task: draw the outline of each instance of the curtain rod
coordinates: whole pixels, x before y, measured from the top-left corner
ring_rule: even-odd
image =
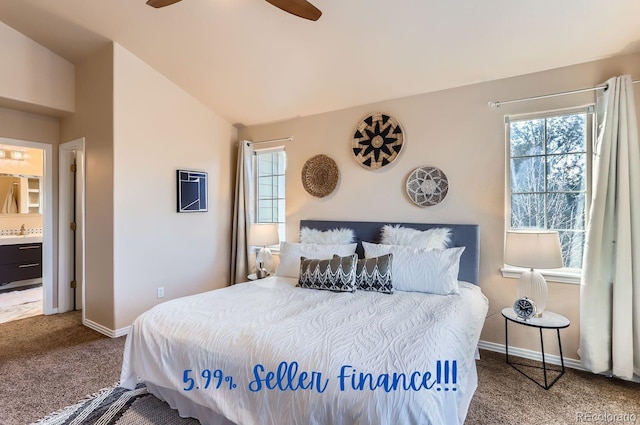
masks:
[[[598,90],[599,89],[608,89],[608,84],[604,84],[606,85],[568,91],[537,96],[530,97],[510,100],[506,101],[489,101],[487,106],[497,108],[501,105],[522,102],[526,101],[535,100],[560,96],[585,92]],[[640,79],[632,82],[632,84],[640,83]]]
[[[294,141],[294,137],[290,136],[289,137],[276,139],[267,140],[254,142],[250,142],[250,143],[255,144],[269,143],[278,142],[292,142]]]

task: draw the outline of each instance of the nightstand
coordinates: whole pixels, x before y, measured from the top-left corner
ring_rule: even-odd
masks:
[[[502,310],[502,315],[505,319],[505,343],[506,363],[547,391],[565,373],[565,369],[560,336],[560,329],[566,328],[570,325],[570,321],[565,317],[557,313],[548,311],[544,311],[542,317],[525,320],[519,318],[511,306]],[[509,357],[508,330],[508,323],[509,321],[522,325],[537,328],[539,329],[542,357],[542,367],[527,365],[520,363],[510,362]],[[548,368],[546,363],[542,331],[544,329],[556,329],[562,370]],[[542,369],[544,374],[544,385],[543,385],[527,374],[516,366]],[[548,384],[547,371],[560,372],[558,376]]]

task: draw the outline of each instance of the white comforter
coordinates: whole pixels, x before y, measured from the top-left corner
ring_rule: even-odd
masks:
[[[455,424],[463,422],[467,406],[459,407],[470,399],[468,382],[475,382],[474,354],[489,303],[478,287],[461,282],[459,295],[447,296],[398,292],[391,295],[367,292],[343,293],[296,288],[294,279],[273,277],[162,303],[136,319],[127,338],[121,380],[121,386],[133,388],[139,379],[180,393],[192,401],[242,425],[273,424],[363,424]],[[369,389],[369,381],[362,390],[357,387],[360,372],[373,374],[373,383],[384,383],[385,375],[404,374],[417,390],[397,385],[388,392],[383,388]],[[275,376],[267,389],[265,379],[269,371],[275,371],[285,362],[294,383],[289,386],[285,378],[278,387]],[[309,374],[301,383],[311,388],[292,390],[291,386],[299,385],[303,370]],[[205,388],[207,375],[211,377],[209,387]],[[298,372],[291,372],[295,361]],[[223,374],[217,389],[219,373]]]

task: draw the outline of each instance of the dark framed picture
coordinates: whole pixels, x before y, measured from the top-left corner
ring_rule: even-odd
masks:
[[[207,192],[207,173],[200,171],[177,170],[177,212],[181,213],[186,212],[204,212],[208,211]]]

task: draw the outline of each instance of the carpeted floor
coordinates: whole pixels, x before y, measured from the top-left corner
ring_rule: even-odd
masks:
[[[21,425],[30,423],[117,382],[121,365],[124,338],[110,339],[80,325],[80,312],[50,316],[39,316],[0,325],[0,422],[4,425]],[[546,392],[506,365],[502,354],[483,351],[478,365],[479,385],[468,413],[466,425],[506,424],[575,424],[589,422],[611,423],[616,415],[620,415],[618,423],[640,423],[640,385],[569,369],[556,385]],[[161,412],[169,406],[156,401],[152,410]],[[165,424],[160,420],[150,420],[146,418],[144,424]],[[185,420],[175,419],[182,425],[191,424]]]
[[[618,415],[635,415],[636,420],[616,423],[640,423],[640,384],[619,380],[572,369],[568,369],[556,384],[548,390],[544,390],[507,365],[503,354],[481,350],[481,360],[477,362],[479,384],[471,404],[465,425],[501,424],[546,424],[578,424],[587,422],[598,423],[609,423],[613,421],[592,420],[601,414]],[[527,360],[515,358],[511,360],[533,365],[538,364]],[[542,371],[539,371],[539,382],[543,382]]]
[[[0,424],[5,425],[23,425],[29,423],[82,399],[98,390],[112,385],[119,380],[125,338],[110,339],[86,327],[81,324],[81,311],[50,316],[36,316],[12,322],[0,324]]]

